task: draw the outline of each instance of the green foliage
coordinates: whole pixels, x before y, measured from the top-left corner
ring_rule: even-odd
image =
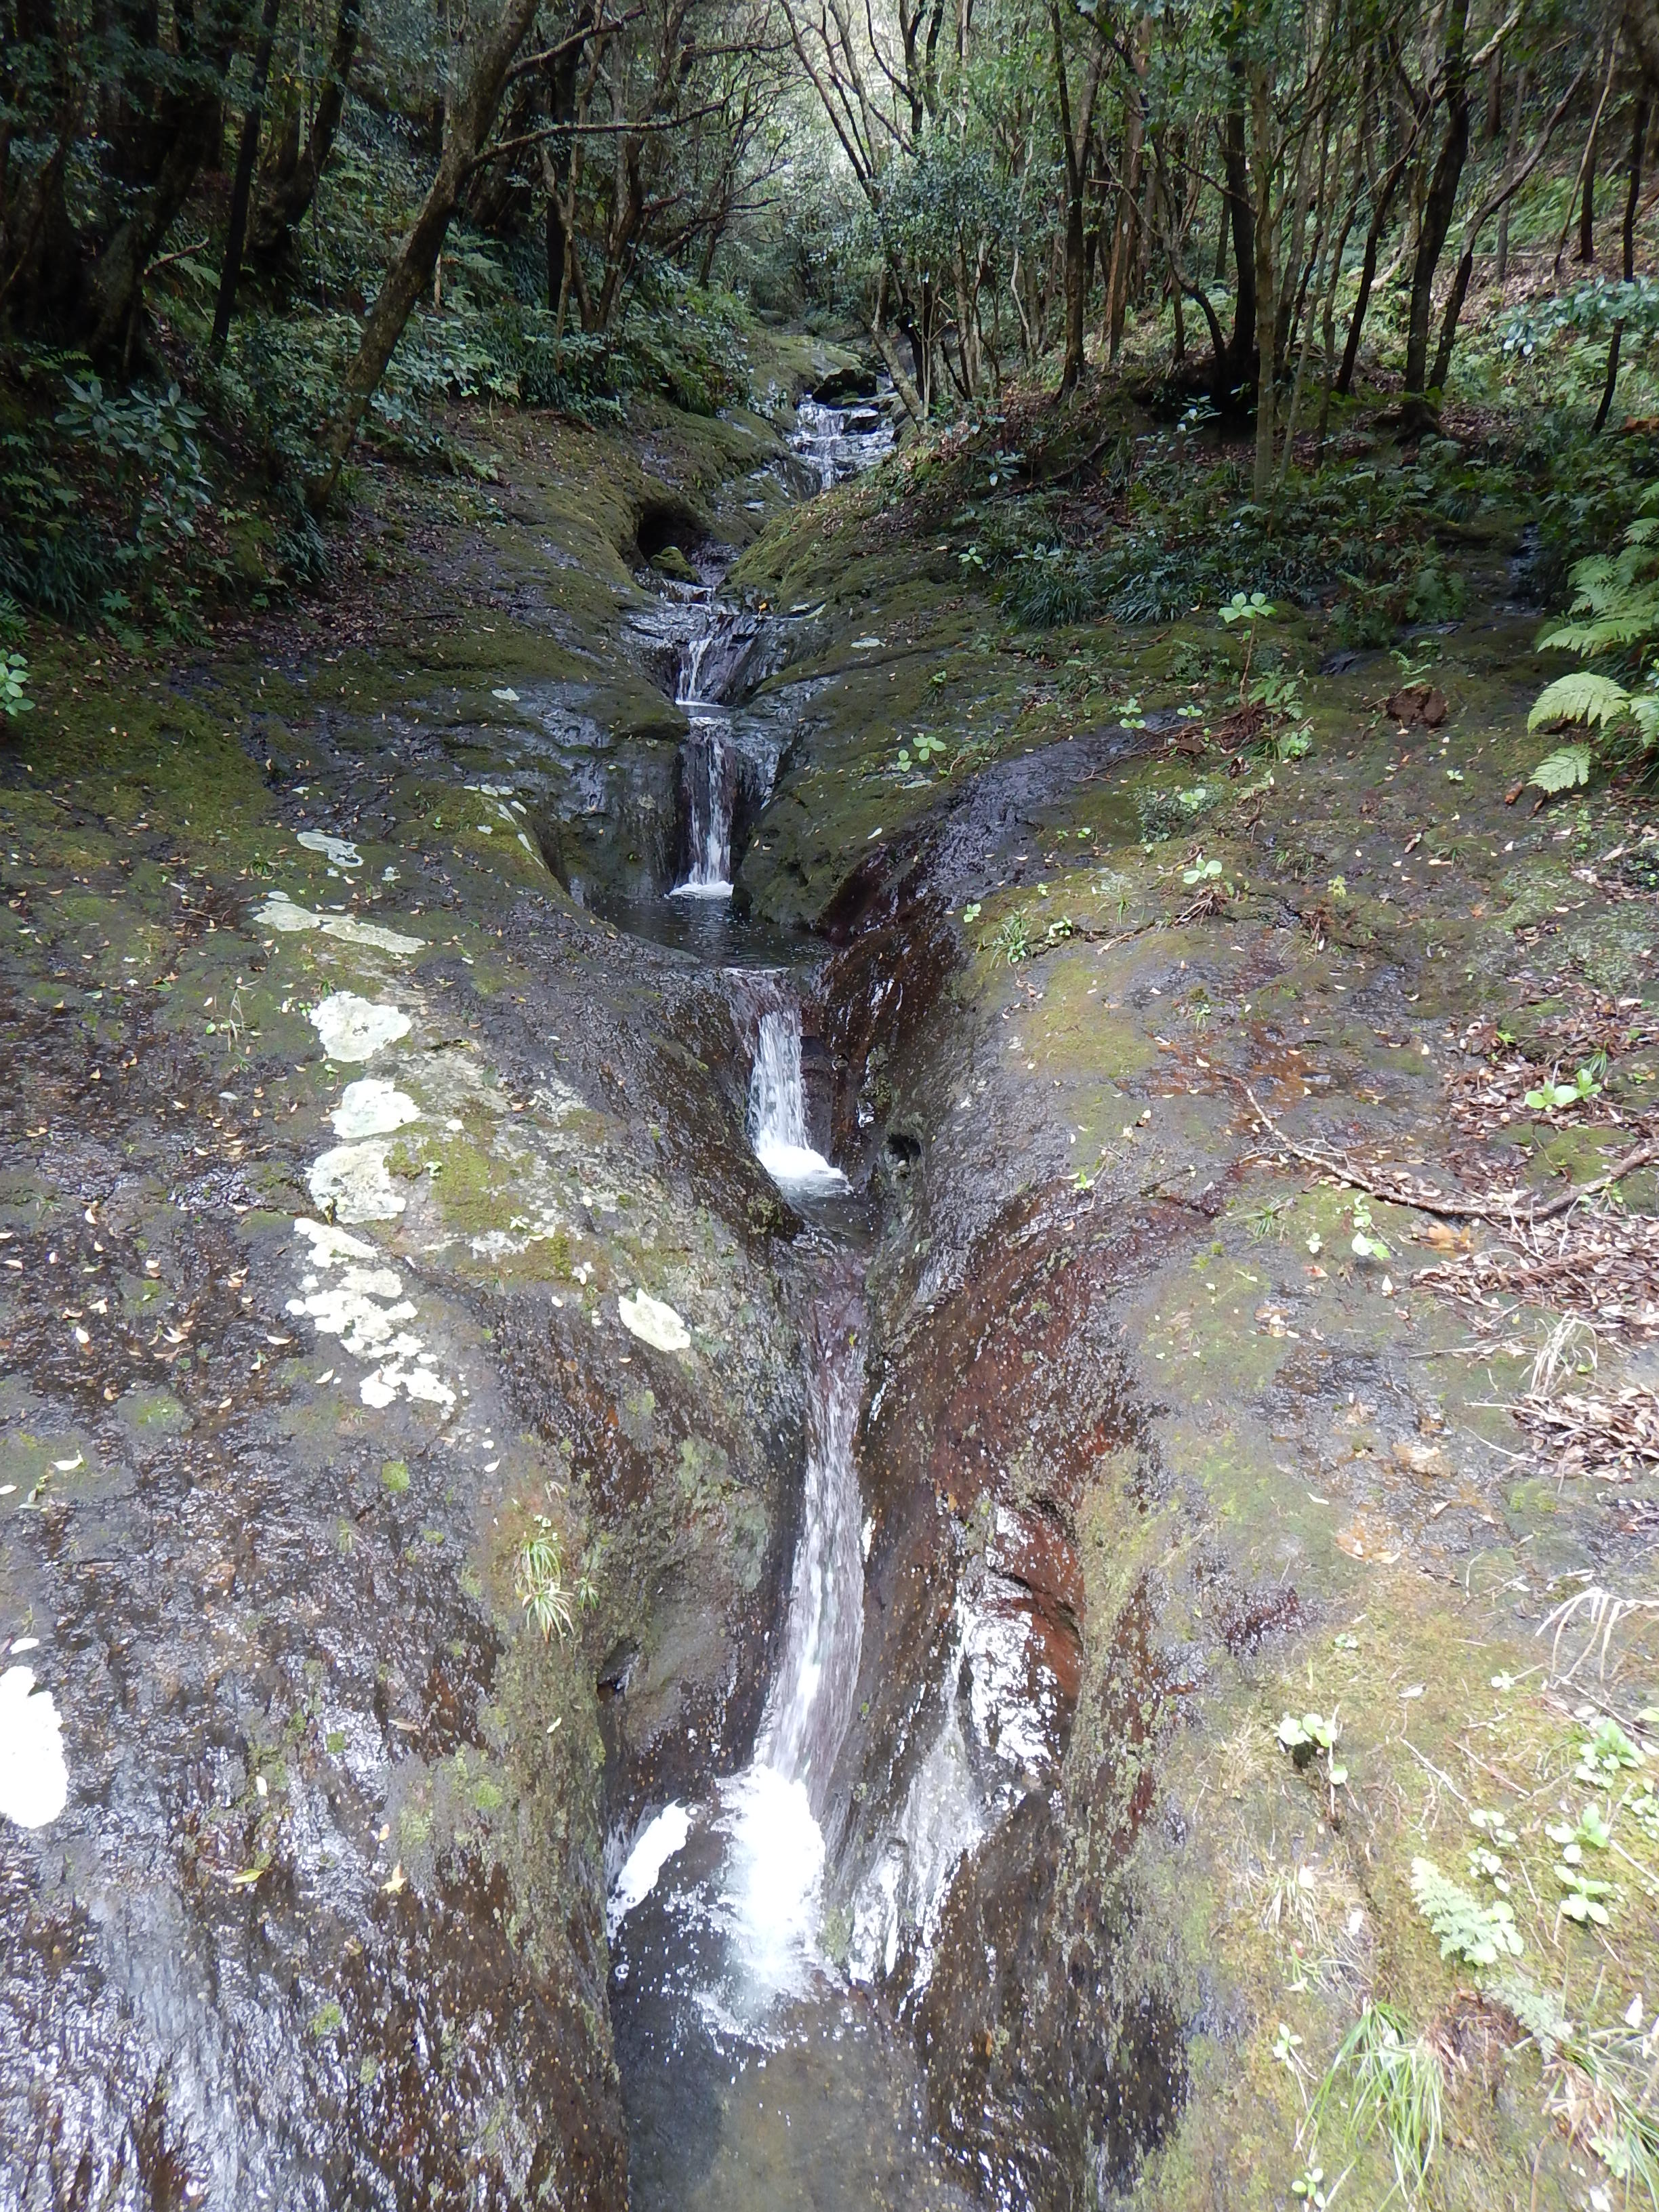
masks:
[[[1017,565],[1003,592],[1003,602],[1013,620],[1023,628],[1051,628],[1073,625],[1087,620],[1099,610],[1103,580],[1098,564],[1088,556],[1060,545],[1042,545],[1017,556]]]
[[[1351,2140],[1362,2144],[1381,2132],[1393,2165],[1395,2187],[1408,2202],[1416,2198],[1428,2176],[1443,2138],[1444,2081],[1438,2054],[1425,2037],[1413,2035],[1404,2015],[1391,2004],[1368,2002],[1345,2038],[1310,2110],[1316,2130],[1322,2125],[1338,2084],[1348,2080],[1348,2129]]]
[[[15,650],[0,651],[0,710],[9,720],[33,710],[34,703],[26,694],[30,672],[25,656]]]
[[[1592,1734],[1579,1744],[1577,1778],[1593,1785],[1608,1787],[1621,1780],[1626,1771],[1638,1767],[1644,1762],[1644,1751],[1631,1740],[1617,1722],[1609,1717],[1600,1722]]]
[[[1144,790],[1137,795],[1137,809],[1143,841],[1151,843],[1184,834],[1218,802],[1219,791],[1202,783],[1174,793],[1158,789]]]
[[[1540,1088],[1528,1091],[1524,1097],[1524,1104],[1532,1111],[1554,1111],[1588,1101],[1600,1094],[1601,1086],[1593,1066],[1580,1066],[1571,1083],[1562,1083],[1553,1079]]]
[[[1659,283],[1644,274],[1628,283],[1597,276],[1560,293],[1531,296],[1508,313],[1501,325],[1500,343],[1504,354],[1530,358],[1541,349],[1563,337],[1607,340],[1615,325],[1623,326],[1627,343],[1659,334]]]
[[[1540,651],[1570,651],[1586,659],[1611,657],[1629,682],[1593,669],[1577,668],[1554,680],[1540,694],[1528,715],[1528,729],[1560,722],[1580,723],[1605,733],[1629,726],[1645,752],[1659,749],[1659,696],[1652,687],[1659,669],[1659,487],[1644,495],[1638,516],[1626,525],[1618,552],[1580,559],[1570,571],[1573,593],[1569,618],[1540,637]],[[1549,793],[1570,788],[1589,779],[1589,748],[1575,744],[1559,749],[1535,769],[1530,781]],[[1648,680],[1640,690],[1632,687],[1644,676]]]
[[[1218,610],[1222,623],[1231,626],[1241,622],[1251,623],[1274,617],[1278,611],[1260,590],[1249,592],[1237,592]]]
[[[1492,1966],[1504,1956],[1522,1956],[1523,1947],[1510,1906],[1502,1899],[1486,1905],[1441,1873],[1431,1861],[1419,1856],[1412,1862],[1411,1887],[1419,1910],[1439,1940],[1442,1958],[1454,1958],[1469,1966]]]
[[[521,1605],[535,1621],[546,1641],[556,1628],[562,1640],[574,1633],[574,1609],[572,1593],[566,1585],[563,1547],[559,1534],[545,1515],[536,1514],[531,1528],[520,1543],[517,1562],[517,1588]]]
[[[1357,1256],[1386,1261],[1391,1257],[1390,1249],[1375,1228],[1369,1206],[1364,1199],[1357,1199],[1351,1208],[1354,1231],[1351,1247]]]
[[[213,503],[197,436],[203,420],[202,410],[183,398],[176,383],[160,394],[137,385],[120,393],[110,393],[95,374],[66,379],[68,398],[54,419],[70,443],[88,446],[106,466],[115,490],[127,498],[133,508],[137,546],[145,550],[163,541],[193,538],[198,516]]]
[[[1334,1715],[1328,1718],[1317,1712],[1307,1712],[1300,1719],[1287,1711],[1282,1717],[1276,1730],[1276,1740],[1291,1755],[1298,1770],[1308,1765],[1316,1755],[1323,1755],[1327,1765],[1327,1780],[1333,1791],[1347,1781],[1347,1768],[1335,1759],[1335,1747],[1341,1730]]]

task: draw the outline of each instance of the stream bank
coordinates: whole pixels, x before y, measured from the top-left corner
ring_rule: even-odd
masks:
[[[1351,1247],[1352,1192],[1308,1182],[1250,1112],[1432,1177],[1592,1173],[1619,1127],[1595,1109],[1541,1129],[1446,1109],[1497,1080],[1500,1028],[1540,1057],[1577,1022],[1613,1022],[1626,1115],[1641,1105],[1651,891],[1597,897],[1577,872],[1624,836],[1630,802],[1601,795],[1587,830],[1502,804],[1521,754],[1531,620],[1490,589],[1435,679],[1452,702],[1444,728],[1406,733],[1376,710],[1380,671],[1364,666],[1309,685],[1314,748],[1303,760],[1231,778],[1174,743],[1177,702],[1218,713],[1205,623],[1041,639],[1012,634],[909,486],[902,462],[805,509],[772,425],[694,422],[664,410],[623,437],[502,422],[495,488],[439,493],[371,471],[367,507],[396,585],[167,681],[64,663],[9,757],[4,1631],[57,1706],[67,1808],[36,1829],[3,1826],[7,2181],[18,2203],[673,2201],[660,2142],[696,2144],[702,2202],[1286,2203],[1305,2083],[1274,2051],[1279,2021],[1322,2063],[1365,1992],[1437,2019],[1449,2001],[1406,1875],[1414,1850],[1459,1868],[1493,1785],[1527,1762],[1566,1787],[1583,1732],[1534,1632],[1565,1592],[1648,1587],[1652,1523],[1641,1483],[1551,1485],[1504,1407],[1516,1389],[1505,1337],[1413,1284],[1404,1209],[1375,1209],[1396,1274]],[[804,1786],[824,1856],[816,1900],[783,1934],[818,2024],[799,2036],[774,2021],[680,2067],[656,2119],[639,2088],[663,2049],[639,1963],[690,1941],[678,1990],[705,2027],[727,1925],[685,1902],[726,1896],[759,1771]],[[767,1755],[793,1707],[786,1659],[813,1465],[856,1471],[861,1510],[857,1673],[807,1768]],[[1443,2186],[1451,2203],[1498,2203],[1516,2174],[1541,2204],[1577,2203],[1571,2144],[1541,2136],[1510,2076],[1462,2112]],[[666,896],[690,871],[684,783],[698,690],[762,768],[745,819],[733,777],[730,899]],[[758,649],[732,683],[694,687],[676,702],[674,624],[707,591],[658,561],[730,549],[728,636]],[[809,970],[787,1128],[751,1109],[767,970]],[[1339,1710],[1353,1778],[1340,1799],[1274,1740],[1285,1708]],[[520,1603],[526,1546],[550,1540],[572,1626],[544,1638]],[[827,1157],[852,1194],[801,1200],[756,1143]],[[1628,2005],[1650,1925],[1632,1879],[1606,2006]],[[687,1820],[619,1920],[617,1881],[672,1807]],[[1632,1729],[1648,1665],[1639,1619],[1621,1640],[1613,1696]],[[863,1410],[813,1395],[856,1337]],[[1232,897],[1183,884],[1197,823]],[[839,2044],[837,2117],[812,2053]]]

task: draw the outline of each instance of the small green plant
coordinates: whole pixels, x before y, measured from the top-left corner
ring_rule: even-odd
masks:
[[[1503,1899],[1485,1905],[1445,1875],[1426,1857],[1413,1858],[1410,1885],[1419,1911],[1439,1940],[1442,1958],[1455,1958],[1469,1966],[1492,1966],[1504,1956],[1521,1956],[1523,1948],[1511,1908]]]
[[[946,749],[943,740],[928,734],[920,734],[907,745],[902,746],[896,757],[896,766],[902,771],[908,772],[914,764],[925,768],[933,758],[944,753]]]
[[[1488,1879],[1499,1894],[1508,1896],[1510,1883],[1505,1863],[1500,1855],[1504,1850],[1514,1847],[1519,1840],[1516,1831],[1510,1826],[1501,1814],[1476,1808],[1470,1813],[1471,1824],[1482,1832],[1484,1840],[1473,1848],[1468,1857],[1469,1870],[1474,1877]]]
[[[1182,881],[1185,886],[1193,887],[1212,882],[1220,878],[1223,872],[1221,862],[1212,859],[1206,860],[1201,855],[1182,872]]]
[[[1336,1746],[1341,1731],[1334,1712],[1328,1717],[1317,1712],[1307,1712],[1299,1718],[1288,1711],[1284,1713],[1275,1732],[1277,1741],[1288,1753],[1299,1771],[1322,1756],[1325,1763],[1325,1778],[1334,1808],[1336,1790],[1347,1783],[1348,1769],[1336,1757]]]
[[[1006,916],[991,939],[992,952],[1011,966],[1030,957],[1033,948],[1032,927],[1029,918],[1024,912],[1017,912]]]
[[[1571,1083],[1561,1083],[1553,1079],[1543,1085],[1525,1094],[1524,1103],[1531,1111],[1554,1111],[1587,1102],[1599,1095],[1602,1087],[1593,1065],[1583,1065],[1578,1068]]]
[[[1556,1865],[1556,1875],[1564,1890],[1559,1908],[1562,1912],[1582,1925],[1589,1922],[1601,1928],[1610,1924],[1611,1913],[1601,1900],[1613,1894],[1613,1884],[1587,1876],[1581,1867],[1562,1863]]]
[[[1357,1256],[1386,1261],[1391,1257],[1390,1249],[1376,1230],[1368,1204],[1361,1198],[1353,1202],[1352,1212],[1354,1231],[1351,1247]]]
[[[1255,641],[1257,623],[1275,617],[1278,608],[1258,589],[1249,593],[1237,592],[1218,610],[1221,622],[1230,628],[1242,623],[1246,626],[1246,645],[1238,696],[1241,707],[1246,702],[1250,666]]]
[[[963,908],[962,918],[964,924],[970,924],[978,919],[982,909],[981,901],[973,901]]]
[[[33,710],[35,702],[26,695],[29,679],[28,664],[21,653],[14,650],[0,652],[0,709],[9,720]]]
[[[1629,1738],[1617,1722],[1608,1717],[1599,1723],[1592,1735],[1580,1744],[1577,1778],[1594,1786],[1607,1788],[1616,1783],[1625,1770],[1635,1768],[1644,1763],[1644,1752]]]
[[[560,1536],[547,1516],[538,1513],[520,1545],[517,1565],[517,1589],[523,1608],[532,1617],[546,1640],[556,1628],[562,1639],[574,1633],[574,1614],[572,1595],[565,1584],[563,1549]]]
[[[1399,2192],[1408,2200],[1417,2197],[1437,2154],[1443,2131],[1443,2076],[1439,2056],[1425,2037],[1412,2035],[1405,2017],[1395,2008],[1381,2002],[1367,2004],[1345,2038],[1313,2102],[1310,2115],[1316,2130],[1328,2110],[1340,2079],[1350,2078],[1349,2131],[1361,2145],[1380,2131],[1388,2148]]]

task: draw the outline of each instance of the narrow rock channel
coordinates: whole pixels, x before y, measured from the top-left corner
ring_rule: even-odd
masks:
[[[1366,1992],[1439,1971],[1409,1884],[1419,1851],[1454,1868],[1521,1731],[1543,1771],[1583,1773],[1590,1707],[1534,1677],[1561,1593],[1638,1583],[1652,1533],[1644,1501],[1525,1480],[1465,1311],[1408,1267],[1384,1200],[1364,1252],[1352,1188],[1304,1176],[1292,1146],[1375,1146],[1448,1184],[1475,1091],[1465,976],[1510,977],[1524,898],[1611,964],[1651,956],[1635,890],[1592,942],[1540,825],[1533,859],[1489,761],[1531,634],[1496,581],[1444,669],[1452,722],[1412,753],[1372,715],[1363,671],[1308,678],[1318,745],[1253,781],[1196,768],[1171,666],[1217,638],[1112,635],[1111,712],[1075,710],[1066,663],[1002,624],[901,459],[888,462],[889,407],[818,403],[830,363],[803,355],[784,422],[658,414],[614,433],[505,423],[499,485],[458,514],[398,471],[366,471],[368,511],[422,542],[392,590],[125,690],[76,667],[52,694],[62,791],[7,757],[6,1071],[0,1106],[0,2212],[560,2204],[590,2210],[1192,2207],[1275,2201],[1307,2105],[1294,2037],[1336,2047]],[[1409,929],[1395,896],[1452,775],[1459,817]],[[1481,2156],[1447,2136],[1448,2202],[1484,2203]],[[1342,1759],[1294,1757],[1302,1715],[1341,1731]],[[1441,2030],[1478,2075],[1472,2008]]]

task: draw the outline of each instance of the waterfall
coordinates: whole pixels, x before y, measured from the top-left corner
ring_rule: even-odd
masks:
[[[725,726],[720,719],[694,715],[683,763],[690,872],[685,881],[674,888],[670,896],[724,899],[732,896],[731,844],[733,789],[733,768]]]
[[[863,1385],[863,1357],[854,1329],[816,1344],[801,1530],[794,1561],[783,1655],[762,1723],[756,1761],[786,1780],[804,1784],[816,1813],[823,1809],[824,1788],[850,1717],[862,1644],[863,1577],[860,1532],[861,1502],[853,1449]]]
[[[828,490],[839,482],[872,465],[891,450],[893,429],[876,407],[864,404],[849,409],[827,405],[810,398],[803,398],[796,405],[796,427],[789,442],[817,476],[820,489]]]
[[[683,775],[687,817],[688,876],[670,893],[671,896],[728,900],[732,894],[731,838],[735,781],[729,714],[718,696],[737,673],[753,641],[753,623],[705,598],[695,604],[701,626],[681,647],[675,701],[686,708],[690,726],[683,755]]]
[[[763,1012],[759,1019],[748,1105],[748,1132],[755,1154],[780,1188],[793,1199],[826,1196],[847,1190],[847,1178],[809,1144],[802,1066],[802,1034],[799,1006]]]
[[[752,1994],[764,2002],[780,1990],[801,1988],[817,1970],[824,1844],[818,1821],[855,1697],[862,1638],[863,1568],[860,1537],[861,1498],[853,1448],[862,1391],[861,1309],[853,1295],[815,1310],[805,1477],[781,1663],[769,1695],[751,1765],[725,1787],[722,1827],[730,1846],[723,1895]]]

